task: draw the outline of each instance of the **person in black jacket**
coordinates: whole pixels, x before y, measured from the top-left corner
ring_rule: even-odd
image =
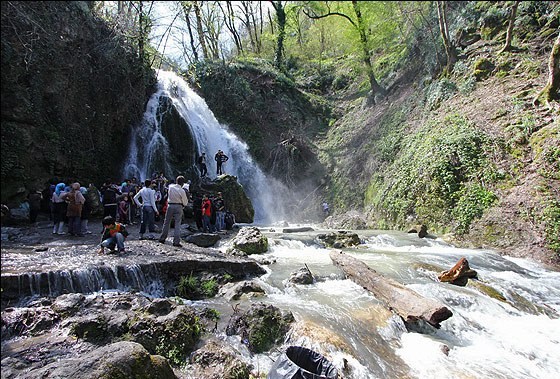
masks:
[[[215,158],[217,169],[217,175],[221,175],[225,173],[223,171],[222,168],[222,164],[226,162],[229,158],[229,157],[224,154],[222,150],[218,150],[214,158]]]
[[[206,156],[205,153],[202,153],[200,157],[198,158],[198,162],[201,174],[201,177],[205,177],[207,174]]]

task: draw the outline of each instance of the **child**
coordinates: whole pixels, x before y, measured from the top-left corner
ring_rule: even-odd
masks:
[[[107,216],[102,220],[103,228],[104,226],[100,247],[99,254],[103,254],[105,246],[109,248],[111,253],[114,251],[116,245],[119,253],[125,253],[125,249],[124,242],[129,233],[127,231],[124,225],[116,222],[112,216]]]
[[[119,220],[122,224],[126,224],[125,225],[129,223],[128,218],[129,208],[129,204],[128,195],[125,195],[121,201],[119,203],[118,210]]]

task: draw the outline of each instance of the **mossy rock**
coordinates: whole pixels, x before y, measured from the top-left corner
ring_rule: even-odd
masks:
[[[478,81],[483,80],[489,77],[492,73],[495,68],[495,65],[490,59],[486,58],[479,58],[474,64],[474,70],[473,75],[477,80]]]
[[[507,302],[507,300],[504,295],[494,288],[478,280],[471,280],[473,279],[469,280],[467,285],[475,288],[486,295],[494,299],[498,300],[502,302]]]

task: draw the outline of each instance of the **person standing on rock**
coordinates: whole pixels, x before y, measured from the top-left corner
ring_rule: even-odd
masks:
[[[211,220],[212,210],[212,204],[208,196],[209,195],[204,194],[202,200],[202,205],[201,210],[203,226],[203,232],[208,233],[212,232]]]
[[[66,216],[66,211],[67,205],[65,201],[61,197],[64,193],[65,183],[62,182],[57,184],[51,200],[53,207],[53,234],[64,235],[64,220]]]
[[[152,183],[150,179],[146,179],[144,188],[137,192],[133,199],[136,204],[141,210],[141,218],[140,235],[140,239],[144,239],[144,234],[146,231],[147,226],[150,233],[155,233],[155,215],[159,215],[158,209],[156,205],[155,196],[155,190],[151,188]],[[155,237],[151,236],[149,237],[152,239]],[[139,200],[142,199],[142,202]]]
[[[67,202],[67,211],[66,215],[68,218],[68,231],[69,235],[74,236],[78,236],[83,237],[81,229],[81,217],[83,205],[85,203],[85,199],[80,190],[80,183],[76,182],[71,185],[71,191],[61,195],[61,198]]]
[[[159,238],[159,243],[165,243],[170,227],[172,219],[174,222],[174,231],[173,246],[179,247],[183,246],[180,244],[181,238],[181,226],[184,207],[188,206],[188,201],[185,190],[183,188],[186,179],[182,176],[177,176],[175,184],[169,185],[168,192],[168,207],[165,216],[164,224],[162,232]]]
[[[37,190],[32,190],[28,195],[27,199],[29,204],[29,211],[30,223],[33,224],[35,223],[41,207],[41,202],[43,198],[43,196],[41,192]]]
[[[222,165],[230,158],[224,154],[222,150],[218,150],[214,158],[215,158],[217,169],[217,175],[222,175],[223,173]]]
[[[214,202],[216,213],[216,231],[218,232],[224,230],[225,230],[225,212],[226,214],[225,206],[225,202],[222,196],[222,192],[218,192]]]
[[[198,162],[201,174],[201,178],[205,177],[207,174],[206,156],[204,151],[198,159]]]

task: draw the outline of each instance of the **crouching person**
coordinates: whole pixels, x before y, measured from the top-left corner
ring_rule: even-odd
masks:
[[[125,248],[124,244],[125,240],[129,233],[127,232],[126,228],[123,224],[116,222],[112,216],[107,216],[102,220],[102,224],[104,228],[101,240],[100,249],[98,253],[103,254],[105,248],[109,248],[111,253],[115,251],[115,247],[117,247],[119,253],[125,253]]]

